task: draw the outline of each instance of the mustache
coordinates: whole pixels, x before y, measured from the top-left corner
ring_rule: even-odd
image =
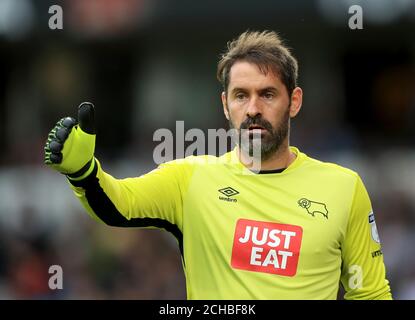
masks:
[[[247,129],[252,125],[257,125],[262,127],[268,131],[271,132],[273,131],[273,127],[272,127],[271,123],[264,119],[260,116],[256,116],[254,117],[249,117],[241,123],[240,128],[241,129]]]

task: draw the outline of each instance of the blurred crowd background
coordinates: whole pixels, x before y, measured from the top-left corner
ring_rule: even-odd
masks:
[[[153,151],[158,142],[153,142],[153,132],[159,128],[175,128],[175,121],[183,120],[187,129],[227,128],[220,101],[221,88],[215,77],[217,62],[228,41],[247,29],[256,30],[270,29],[278,31],[299,61],[300,73],[299,82],[304,91],[303,109],[292,123],[291,143],[313,157],[338,163],[359,172],[370,194],[382,243],[388,278],[396,299],[415,299],[415,0],[315,0],[280,1],[270,0],[243,1],[143,0],[70,0],[66,1],[26,0],[0,0],[0,299],[185,299],[185,284],[178,247],[173,236],[161,230],[118,229],[105,226],[90,218],[73,195],[64,177],[42,165],[43,149],[48,132],[61,117],[75,115],[80,101],[91,101],[96,105],[97,128],[97,155],[106,171],[119,178],[140,175],[154,168]],[[48,285],[50,265],[60,265],[63,269],[63,290],[50,290]],[[361,5],[363,12],[363,30],[350,30],[348,8],[354,4]],[[49,7],[56,4],[63,8],[63,30],[49,30]]]

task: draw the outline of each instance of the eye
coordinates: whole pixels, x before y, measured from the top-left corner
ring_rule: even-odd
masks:
[[[268,100],[269,100],[273,99],[275,95],[273,94],[275,93],[269,92],[265,92],[263,95],[263,97]]]
[[[246,94],[242,92],[237,92],[235,96],[237,100],[244,100],[246,98]]]

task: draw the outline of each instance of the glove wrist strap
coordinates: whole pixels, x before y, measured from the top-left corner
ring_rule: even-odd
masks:
[[[93,170],[95,166],[95,159],[93,158],[85,164],[80,170],[72,174],[68,174],[66,175],[68,179],[72,180],[77,181],[81,180],[87,177]]]

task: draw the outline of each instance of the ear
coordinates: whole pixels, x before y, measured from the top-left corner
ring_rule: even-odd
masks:
[[[301,88],[300,87],[296,87],[293,91],[291,97],[290,113],[290,117],[293,118],[297,115],[301,108],[302,104],[302,99],[303,93]]]
[[[229,117],[229,112],[227,104],[226,96],[226,92],[222,92],[221,97],[223,108],[223,109],[225,116],[227,119],[227,120],[231,119]]]

